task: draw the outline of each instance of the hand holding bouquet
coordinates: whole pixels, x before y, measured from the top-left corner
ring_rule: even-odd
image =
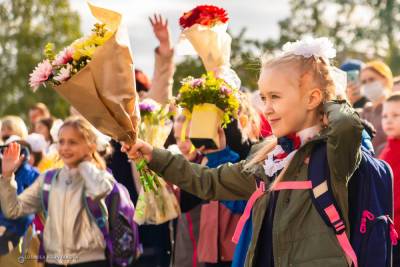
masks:
[[[96,128],[105,134],[117,140],[132,144],[136,141],[136,131],[139,115],[136,106],[136,95],[132,56],[129,46],[129,39],[124,31],[120,27],[121,15],[113,11],[89,5],[92,13],[101,23],[95,24],[91,34],[76,41],[56,54],[54,50],[54,45],[48,44],[45,48],[45,58],[30,75],[30,85],[34,91],[41,85],[50,85]]]

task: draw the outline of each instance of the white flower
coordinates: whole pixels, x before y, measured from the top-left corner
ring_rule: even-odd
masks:
[[[333,44],[328,38],[324,37],[318,38],[307,37],[300,40],[293,42],[289,42],[284,45],[282,49],[284,53],[289,54],[299,55],[308,58],[312,56],[327,59],[336,58],[336,50],[333,46]]]
[[[61,68],[57,76],[54,77],[54,80],[61,82],[63,82],[69,79],[71,76],[72,65],[69,64],[65,67]]]

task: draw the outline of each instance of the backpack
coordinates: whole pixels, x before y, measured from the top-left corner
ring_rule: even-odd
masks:
[[[393,215],[393,174],[389,165],[385,162],[374,157],[371,151],[361,146],[362,159],[359,166],[350,179],[348,186],[349,218],[350,238],[347,236],[345,222],[332,192],[331,181],[327,156],[326,143],[322,142],[314,147],[309,161],[308,170],[309,180],[303,181],[286,181],[280,182],[270,189],[274,191],[287,190],[309,190],[314,205],[328,227],[332,228],[349,264],[355,267],[387,267],[392,266],[392,246],[397,244],[398,237],[392,221]],[[249,199],[244,212],[237,225],[232,241],[238,243],[242,230],[251,214],[251,210],[256,200],[266,192],[265,184],[261,180],[257,185],[257,189]]]
[[[393,175],[391,169],[387,163],[374,157],[372,152],[361,146],[362,159],[359,166],[352,176],[348,184],[348,190],[350,239],[348,243],[343,237],[343,233],[345,233],[345,227],[343,217],[337,205],[332,192],[327,155],[326,144],[323,143],[316,146],[311,154],[309,168],[309,178],[312,183],[312,190],[310,190],[314,205],[327,225],[333,229],[337,237],[342,248],[348,257],[352,255],[355,260],[354,264],[363,267],[381,267],[392,266],[392,245],[397,244],[397,235],[391,218],[393,218]]]
[[[103,235],[106,243],[106,254],[111,266],[128,266],[141,255],[142,249],[139,239],[138,226],[133,220],[135,209],[128,191],[121,183],[115,182],[112,190],[105,199],[106,207],[99,202],[94,201],[89,197],[83,196],[84,204],[90,216],[96,223]],[[56,169],[46,172],[42,190],[42,204],[45,216],[47,218],[48,204],[50,191],[53,179],[56,178],[60,170]],[[108,222],[107,224],[106,208],[108,212]],[[42,255],[44,251],[42,246],[40,250]]]

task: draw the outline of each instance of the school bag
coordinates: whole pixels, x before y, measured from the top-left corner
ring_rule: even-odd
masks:
[[[312,183],[312,189],[310,191],[314,205],[327,225],[333,229],[339,242],[347,257],[353,258],[356,262],[361,267],[381,267],[392,266],[392,245],[397,244],[397,234],[394,228],[393,221],[393,175],[391,169],[387,163],[374,157],[372,152],[361,146],[362,159],[359,166],[350,179],[348,184],[349,218],[350,236],[349,240],[346,240],[344,220],[335,200],[331,186],[329,167],[327,157],[327,151],[325,142],[316,146],[311,154],[309,166],[309,178]]]
[[[96,223],[103,235],[106,243],[106,254],[111,266],[128,266],[142,254],[142,247],[139,241],[139,237],[138,226],[133,220],[135,209],[130,197],[128,190],[120,183],[114,182],[113,190],[107,196],[105,200],[106,207],[99,202],[94,201],[90,197],[82,196],[84,204],[90,216]],[[52,182],[57,176],[60,170],[54,169],[46,172],[42,190],[42,202],[45,218],[47,216],[49,196],[51,189]],[[44,255],[44,250],[42,246],[40,254]],[[108,224],[106,214],[105,207],[108,211]],[[40,258],[44,258],[42,255]]]
[[[362,158],[358,167],[350,179],[348,185],[349,218],[350,238],[346,233],[346,228],[343,217],[334,197],[332,187],[327,155],[326,142],[321,142],[314,147],[309,160],[308,170],[309,180],[305,181],[285,181],[275,184],[270,190],[274,191],[287,190],[309,190],[313,204],[328,227],[332,228],[349,264],[355,267],[385,267],[392,266],[392,246],[397,244],[398,236],[393,225],[393,174],[389,165],[385,162],[374,157],[373,152],[362,146],[361,151]],[[264,182],[260,180],[257,184],[257,189],[249,199],[244,212],[240,219],[232,239],[237,244],[245,224],[251,214],[251,210],[254,204],[267,190]]]

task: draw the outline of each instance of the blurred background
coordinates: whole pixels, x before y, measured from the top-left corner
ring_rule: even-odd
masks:
[[[200,4],[211,4],[221,6],[227,10],[230,18],[229,30],[233,38],[232,47],[232,64],[242,81],[242,85],[254,91],[257,87],[259,59],[263,52],[273,54],[286,42],[298,39],[306,35],[327,36],[334,42],[338,51],[336,66],[348,58],[356,58],[366,61],[377,58],[381,59],[389,65],[396,76],[400,73],[400,53],[398,44],[400,39],[400,0],[354,0],[350,1],[338,0],[299,0],[295,1],[279,0],[248,0],[244,1],[230,0],[197,1],[193,0],[153,0],[139,1],[117,0],[94,0],[90,3],[116,10],[124,15],[124,23],[128,28],[136,67],[143,70],[147,75],[152,76],[154,57],[154,49],[157,43],[147,17],[157,12],[168,18],[173,41],[177,42],[181,31],[177,20],[183,13]],[[49,42],[55,43],[57,51],[81,36],[89,32],[94,22],[86,2],[81,0],[0,0],[0,117],[9,114],[17,114],[24,118],[29,108],[38,101],[45,103],[56,117],[65,117],[68,113],[68,104],[49,88],[34,93],[29,89],[28,82],[29,74],[42,57],[44,45]],[[174,87],[175,93],[179,85],[179,81],[188,75],[197,76],[204,72],[201,61],[195,57],[185,56],[176,56],[177,68],[174,78],[175,82]]]

